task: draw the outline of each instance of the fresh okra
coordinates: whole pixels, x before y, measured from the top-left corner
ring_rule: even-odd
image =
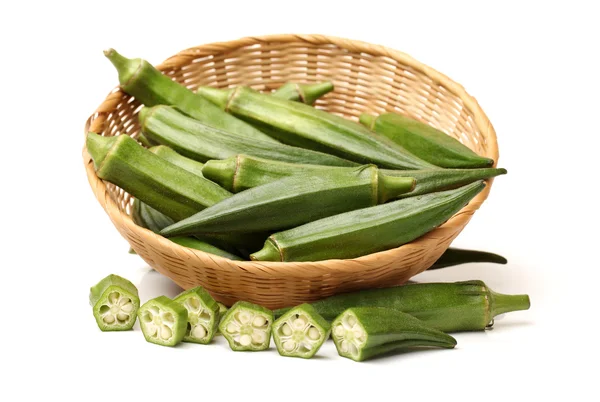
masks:
[[[488,167],[495,163],[492,159],[480,156],[454,138],[429,125],[402,115],[391,113],[385,113],[378,116],[374,116],[367,114],[363,114],[359,117],[361,123],[374,131],[383,135],[406,149],[413,154],[437,166],[447,168],[477,168]]]
[[[227,340],[231,349],[235,351],[259,351],[268,349],[270,344],[271,331],[273,320],[273,315],[272,311],[261,306],[243,301],[238,301],[228,310],[219,325],[219,330]]]
[[[507,262],[506,258],[497,254],[482,251],[453,248],[448,248],[442,255],[428,270],[434,270],[467,263],[478,263],[482,262],[485,263],[506,264]]]
[[[181,155],[172,149],[166,146],[162,145],[154,146],[149,149],[149,150],[165,160],[188,171],[197,175],[203,178],[202,172],[203,164],[194,160]]]
[[[283,356],[307,358],[313,357],[318,351],[324,342],[329,338],[331,327],[328,321],[318,314],[310,304],[303,304],[293,308],[274,322],[273,327],[273,337],[279,354]]]
[[[450,283],[422,283],[377,289],[369,289],[336,295],[311,303],[315,310],[327,320],[332,320],[348,308],[355,307],[384,307],[408,313],[432,327],[445,332],[451,332],[483,330],[493,325],[494,316],[512,311],[527,310],[531,304],[528,295],[507,295],[494,292],[482,281],[470,281]],[[285,308],[275,311],[275,316],[281,316],[291,309]]]
[[[204,344],[210,343],[216,333],[219,322],[219,307],[217,303],[207,291],[201,286],[185,291],[173,299],[187,309],[187,327],[183,341]]]
[[[139,322],[146,341],[160,345],[167,346],[174,346],[181,342],[186,334],[186,330],[188,314],[186,308],[172,300],[164,296],[160,296],[145,303],[138,311]]]
[[[166,228],[159,233],[165,236],[176,236],[196,234],[236,232],[255,232],[279,230],[297,226],[330,216],[383,203],[413,189],[416,182],[412,178],[387,176],[380,173],[375,165],[365,165],[356,168],[340,169],[333,169],[307,175],[287,177],[234,195],[230,198]]]
[[[346,310],[332,322],[332,337],[340,356],[349,358],[355,361],[361,361],[394,351],[425,347],[455,348],[456,340],[451,336],[429,326],[425,323],[410,315],[397,310],[380,307],[354,307]]]
[[[308,173],[319,172],[334,169],[347,169],[342,167],[288,163],[260,158],[246,155],[238,155],[222,160],[210,160],[206,162],[202,170],[205,177],[219,184],[224,188],[235,193],[251,188],[278,180],[285,177],[304,175]],[[437,169],[415,170],[396,170],[382,169],[381,173],[392,176],[403,177],[413,177],[417,180],[415,189],[398,197],[402,198],[456,188],[480,180],[488,179],[506,173],[506,169],[485,168],[481,169]]]
[[[90,289],[89,299],[98,327],[103,331],[119,331],[130,330],[133,326],[136,320],[136,314],[140,306],[140,302],[137,288],[128,280],[117,275],[112,274],[104,278]]]
[[[220,302],[217,302],[217,303],[219,307],[219,326],[222,321],[224,317],[224,316],[229,309],[227,306]],[[216,335],[220,335],[221,333],[219,328],[217,327]]]
[[[139,113],[139,118],[141,129],[149,139],[170,147],[180,154],[200,162],[205,162],[211,159],[224,159],[240,153],[271,159],[289,162],[338,166],[356,166],[356,164],[332,155],[282,144],[275,144],[257,140],[250,141],[202,123],[181,113],[174,108],[168,106],[160,105],[150,108],[143,108]]]
[[[281,86],[271,94],[271,96],[283,99],[300,102],[311,105],[320,97],[330,92],[334,89],[332,82],[328,81],[312,84],[303,84],[291,82],[288,82]]]
[[[190,90],[162,73],[145,60],[139,58],[133,59],[126,58],[118,53],[113,48],[103,52],[118,71],[120,85],[123,91],[133,96],[146,106],[163,105],[172,105],[187,115],[213,127],[230,132],[250,140],[256,139],[271,143],[279,143],[277,141],[248,124],[224,112],[204,98],[194,93]]]
[[[384,168],[405,169],[416,169],[435,168],[435,166],[415,156],[385,137],[376,134],[357,123],[344,118],[304,104],[262,94],[245,87],[238,87],[233,90],[225,91],[208,87],[201,87],[197,92],[223,109],[251,123],[273,128],[269,135],[278,135],[277,139],[287,144],[332,154],[359,163],[372,163]]]
[[[477,182],[457,189],[408,198],[380,205],[339,214],[308,223],[289,230],[276,233],[270,236],[261,250],[252,254],[250,259],[260,261],[312,261],[353,258],[401,246],[425,234],[446,221],[461,209],[486,186],[483,182]]]

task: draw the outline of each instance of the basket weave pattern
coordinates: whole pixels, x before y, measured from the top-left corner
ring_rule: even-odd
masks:
[[[356,120],[361,113],[398,112],[423,121],[453,136],[478,153],[498,161],[498,151],[495,133],[488,119],[475,100],[459,84],[401,52],[362,42],[318,35],[273,35],[262,37],[251,37],[229,42],[209,44],[185,50],[168,59],[158,69],[193,90],[200,86],[207,85],[221,88],[244,85],[263,91],[270,91],[289,81],[309,83],[326,80],[332,80],[336,90],[317,101],[316,107]],[[386,287],[404,283],[433,264],[461,231],[489,194],[491,181],[483,191],[449,221],[417,240],[398,248],[353,259],[294,263],[232,261],[196,250],[185,248],[134,224],[130,217],[131,197],[119,188],[101,180],[96,176],[90,156],[84,146],[83,157],[90,184],[98,200],[120,233],[147,263],[185,289],[202,284],[216,299],[229,305],[240,299],[275,308],[314,300],[337,293],[372,287]],[[87,121],[85,132],[92,131],[108,136],[126,134],[136,138],[139,132],[137,113],[141,104],[116,87]]]

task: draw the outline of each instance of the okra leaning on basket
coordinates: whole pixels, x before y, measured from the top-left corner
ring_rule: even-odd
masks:
[[[219,306],[209,293],[203,287],[197,287],[183,292],[173,299],[187,309],[187,327],[183,341],[204,344],[210,343],[216,333],[220,318]]]
[[[285,177],[301,175],[333,169],[329,166],[289,163],[277,161],[246,155],[237,155],[223,160],[210,160],[205,163],[202,172],[205,177],[217,183],[226,189],[235,193],[280,179]],[[481,169],[437,169],[415,170],[397,170],[381,169],[382,174],[400,177],[413,177],[417,180],[415,189],[399,196],[401,198],[456,188],[480,180],[484,180],[501,175],[506,174],[506,169],[489,168]],[[336,167],[337,170],[344,167]]]
[[[270,159],[289,162],[339,166],[355,166],[355,163],[327,154],[282,144],[275,144],[257,140],[249,141],[234,134],[204,124],[181,113],[172,107],[160,105],[149,108],[143,108],[139,113],[140,127],[147,137],[156,142],[170,147],[180,154],[200,162],[205,162],[211,159],[224,159],[242,153]]]
[[[186,334],[187,318],[188,316],[186,308],[165,296],[160,296],[146,302],[138,311],[138,315],[142,331],[145,338],[148,342],[164,346],[174,346],[181,342]]]
[[[261,250],[252,254],[250,259],[260,261],[315,261],[331,259],[344,259],[353,258],[401,246],[425,234],[446,221],[462,208],[486,186],[480,181],[457,189],[417,196],[340,214],[314,221],[298,227],[271,235]]]
[[[140,306],[140,302],[137,288],[128,280],[117,275],[111,274],[104,278],[98,283],[90,288],[89,300],[90,304],[93,308],[93,314],[99,328],[103,331],[119,331],[130,330],[133,326],[136,320],[136,314]]]
[[[332,337],[340,355],[356,361],[362,361],[394,351],[426,347],[455,348],[456,340],[451,336],[433,328],[416,318],[400,311],[381,307],[354,307],[346,310],[332,322]]]
[[[219,325],[219,330],[227,340],[231,349],[235,351],[259,351],[268,349],[270,344],[271,332],[273,321],[273,315],[272,311],[261,306],[247,302],[242,301],[238,301],[226,312]]]
[[[480,156],[454,138],[429,125],[402,115],[391,113],[385,113],[378,116],[364,114],[360,115],[360,122],[372,130],[385,136],[394,142],[400,145],[415,155],[437,166],[448,168],[480,168],[492,166],[494,162],[492,159]]]
[[[434,270],[459,265],[469,263],[484,263],[507,264],[507,259],[500,255],[488,252],[473,250],[453,248],[448,248],[442,255],[428,270]]]
[[[288,82],[281,86],[270,95],[282,99],[300,102],[311,106],[317,99],[330,92],[334,89],[332,82],[328,81],[311,84],[304,84],[292,82]]]
[[[311,358],[316,354],[324,342],[329,338],[331,327],[328,321],[318,314],[310,304],[302,304],[292,309],[277,319],[273,325],[273,336],[279,355],[291,357]]]
[[[378,289],[369,289],[336,295],[311,303],[315,310],[327,320],[332,320],[349,308],[356,307],[384,307],[408,313],[432,327],[444,332],[451,332],[483,330],[493,325],[494,316],[512,311],[527,310],[530,306],[529,295],[512,295],[500,294],[493,291],[483,282],[478,280],[469,281],[449,283],[421,283]],[[275,310],[275,316],[280,316],[288,312],[290,308]]]
[[[227,91],[202,86],[198,92],[226,111],[249,122],[274,129],[269,135],[279,135],[278,140],[291,145],[328,153],[359,163],[372,163],[384,168],[411,169],[435,168],[435,166],[413,155],[387,138],[374,133],[357,123],[298,102],[281,99],[256,92],[248,88],[242,87]]]
[[[277,143],[277,141],[248,124],[224,112],[210,102],[162,73],[145,60],[139,58],[133,59],[126,58],[112,49],[104,51],[105,56],[109,59],[117,70],[121,89],[125,92],[133,96],[143,104],[147,106],[152,106],[161,104],[173,106],[189,116],[199,120],[206,124],[216,128],[233,132],[250,140],[259,139],[266,142]]]
[[[383,203],[413,189],[416,183],[413,178],[387,176],[380,173],[376,165],[365,165],[355,168],[331,169],[316,173],[285,178],[238,193],[229,198],[186,219],[180,221],[164,229],[160,233],[165,236],[176,236],[196,234],[239,232],[265,232],[285,229],[334,215]]]

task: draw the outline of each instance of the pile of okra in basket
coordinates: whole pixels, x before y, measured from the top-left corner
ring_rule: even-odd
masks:
[[[243,86],[226,89],[199,87],[195,93],[171,79],[143,59],[127,59],[112,49],[104,53],[117,70],[121,89],[143,104],[138,114],[141,131],[136,140],[128,135],[104,136],[89,132],[86,145],[98,177],[116,185],[133,195],[132,218],[136,224],[159,234],[180,245],[235,260],[274,261],[313,261],[354,258],[402,246],[446,222],[485,187],[485,180],[506,173],[505,169],[493,168],[494,160],[481,156],[438,129],[400,114],[361,115],[358,123],[313,107],[313,102],[334,89],[332,82],[305,84],[289,82],[268,95]],[[451,283],[422,283],[336,295],[316,302],[273,311],[241,300],[229,308],[215,300],[203,287],[192,288],[171,299],[163,295],[140,305],[137,288],[125,278],[111,274],[91,288],[90,301],[98,325],[102,331],[131,330],[137,318],[146,341],[172,347],[183,341],[209,345],[216,334],[223,334],[233,351],[259,351],[269,349],[272,337],[281,356],[311,358],[331,335],[339,355],[358,361],[400,350],[428,347],[453,348],[457,341],[447,333],[482,330],[492,325],[495,315],[529,308],[529,296],[497,294],[479,280]],[[442,268],[467,262],[507,262],[501,257],[490,253],[450,248],[430,269]]]

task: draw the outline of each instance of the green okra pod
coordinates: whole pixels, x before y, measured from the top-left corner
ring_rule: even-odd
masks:
[[[457,189],[398,200],[384,204],[327,217],[286,231],[275,233],[269,237],[262,250],[251,254],[250,259],[260,261],[315,261],[331,259],[344,259],[353,258],[401,246],[425,234],[446,221],[462,208],[486,186],[481,181]]]
[[[416,317],[430,326],[444,332],[451,332],[483,330],[492,325],[495,316],[512,311],[527,310],[530,306],[529,295],[507,295],[493,292],[484,282],[477,280],[463,282],[445,283],[419,283],[387,288],[364,290],[336,295],[311,303],[315,310],[327,320],[332,320],[348,308],[355,307],[385,307],[404,312]],[[280,316],[290,310],[290,307],[274,311],[276,316]]]
[[[364,114],[360,115],[360,122],[372,130],[385,136],[397,144],[403,147],[413,154],[430,163],[443,168],[479,168],[492,166],[494,162],[492,159],[480,156],[454,138],[429,125],[402,115],[391,113],[385,113],[378,116]]]
[[[126,135],[121,135],[114,137],[104,137],[90,132],[87,137],[87,149],[93,160],[97,176],[120,187],[141,201],[160,212],[177,221],[192,215],[205,208],[231,196],[231,193],[209,180],[198,176],[166,161],[143,147],[130,137]]]
[[[304,104],[262,94],[245,87],[238,87],[234,90],[225,91],[202,86],[197,92],[225,110],[253,124],[271,127],[270,135],[278,135],[277,139],[288,144],[327,153],[362,164],[373,163],[380,167],[400,169],[414,169],[435,168],[435,166],[413,155],[387,138],[374,133],[357,123],[336,115],[331,114]]]
[[[248,124],[226,113],[210,102],[162,73],[145,60],[139,58],[133,59],[126,58],[118,53],[112,48],[103,53],[110,60],[117,70],[120,84],[123,91],[133,96],[146,106],[163,105],[173,106],[189,116],[211,126],[252,140],[257,139],[271,143],[277,143],[277,141]]]
[[[333,91],[334,87],[333,83],[329,81],[312,84],[304,84],[292,82],[288,82],[281,86],[271,94],[271,96],[283,99],[300,102],[311,106],[317,99],[326,94]]]
[[[220,302],[217,302],[217,303],[219,307],[219,324],[220,324],[225,314],[228,310],[229,309],[227,306]],[[217,330],[216,335],[220,335],[221,333],[218,327],[217,326]]]
[[[219,329],[228,342],[231,349],[235,351],[259,351],[268,349],[270,344],[271,332],[273,321],[273,315],[272,311],[261,306],[243,301],[238,301],[226,312],[219,325]]]
[[[332,324],[332,336],[339,354],[356,361],[363,361],[378,356],[395,351],[426,347],[455,348],[456,340],[451,336],[429,326],[415,317],[397,310],[380,307],[353,307],[346,310],[336,318]]]
[[[180,343],[186,334],[187,319],[188,315],[186,308],[172,300],[164,296],[160,296],[145,303],[138,311],[138,315],[140,322],[140,326],[147,342],[165,346],[174,346]]]
[[[467,263],[485,263],[506,264],[507,262],[506,258],[497,254],[482,251],[452,248],[448,248],[442,255],[428,270],[434,270]]]
[[[328,321],[318,314],[310,304],[302,304],[292,309],[275,321],[273,325],[273,336],[279,355],[291,357],[311,358],[316,354],[322,345],[330,336],[331,327]]]
[[[163,229],[160,233],[165,236],[177,236],[195,234],[238,232],[255,232],[279,230],[297,226],[326,217],[383,203],[413,189],[416,182],[411,178],[386,176],[381,174],[375,165],[365,165],[356,168],[334,169],[302,176],[292,176],[238,193],[228,199]]]
[[[329,166],[288,163],[245,155],[238,155],[222,160],[210,160],[206,162],[202,170],[205,177],[219,184],[224,188],[235,193],[286,177],[330,170],[334,168]],[[417,186],[410,192],[400,195],[399,198],[403,198],[418,195],[456,188],[480,180],[488,179],[506,173],[506,169],[488,168],[481,169],[437,169],[415,170],[397,170],[381,169],[382,174],[400,177],[415,177]],[[345,169],[342,167],[335,167],[335,169]]]
[[[235,135],[222,131],[186,116],[172,107],[160,105],[150,108],[143,108],[139,113],[140,127],[147,137],[154,141],[170,147],[182,155],[200,162],[204,162],[211,159],[224,159],[242,153],[270,159],[296,163],[319,164],[337,166],[355,166],[355,163],[327,154],[282,144],[274,144],[256,140],[250,142]]]
[[[219,307],[217,303],[207,291],[201,287],[197,287],[183,292],[174,298],[174,301],[182,305],[187,311],[187,327],[183,341],[204,344],[210,343],[216,333],[220,319]]]
[[[128,280],[117,275],[111,274],[104,278],[98,283],[90,288],[89,300],[93,310],[94,317],[99,328],[103,331],[119,331],[130,330],[133,326],[136,320],[136,314],[140,306],[140,302],[137,288]]]
[[[171,163],[199,176],[203,177],[202,172],[203,164],[194,160],[179,154],[172,149],[163,145],[154,146],[148,149],[163,159]]]

